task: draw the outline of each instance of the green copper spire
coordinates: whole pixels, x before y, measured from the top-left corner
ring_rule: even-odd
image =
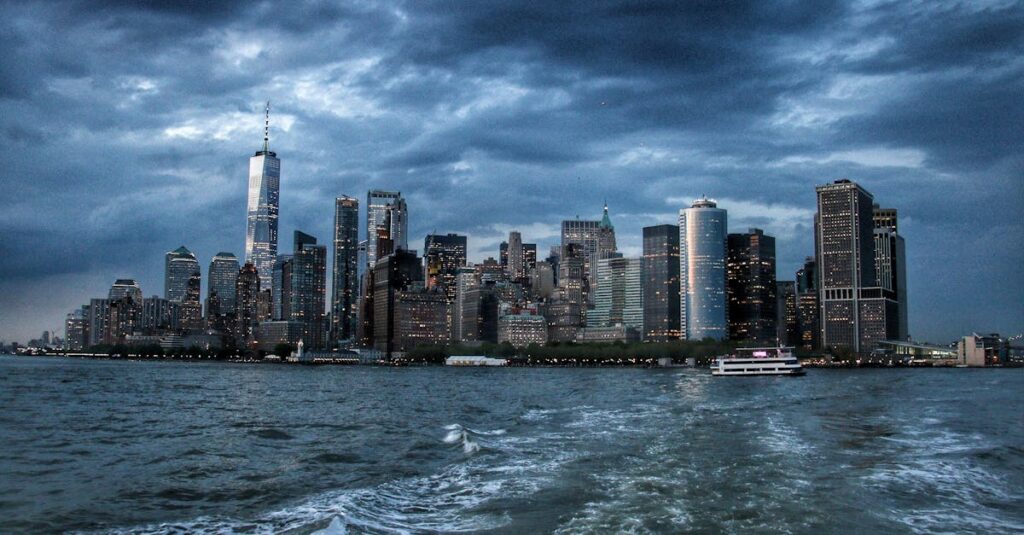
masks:
[[[601,228],[614,229],[614,227],[610,220],[607,202],[605,202],[603,210],[603,216],[599,226]]]

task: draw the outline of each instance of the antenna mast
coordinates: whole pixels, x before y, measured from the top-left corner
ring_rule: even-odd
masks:
[[[265,114],[265,126],[264,139],[263,152],[269,152],[269,120],[270,104],[269,99],[266,103]]]

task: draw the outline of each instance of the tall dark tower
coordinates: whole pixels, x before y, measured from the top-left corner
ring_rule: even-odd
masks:
[[[777,341],[776,263],[775,238],[764,234],[761,229],[750,229],[748,233],[729,233],[727,240],[727,280],[729,339],[759,346],[775,345]]]
[[[815,241],[820,299],[821,344],[823,348],[846,348],[861,354],[871,353],[878,341],[898,338],[900,317],[896,290],[887,286],[886,276],[879,277],[873,196],[856,183],[845,179],[817,187],[818,207],[815,221],[816,237]],[[888,215],[880,217],[882,227],[887,227]]]
[[[314,237],[296,230],[294,236],[294,249],[291,276],[291,300],[290,312],[291,320],[302,323],[302,337],[305,347],[312,349],[321,348],[324,344],[324,335],[323,330],[326,287],[326,247],[318,244]]]
[[[334,260],[332,278],[331,334],[333,341],[349,340],[354,336],[358,297],[358,228],[359,204],[357,199],[346,196],[336,198],[334,228]]]
[[[643,228],[642,286],[643,290],[643,340],[660,342],[681,339],[680,314],[680,273],[679,226],[666,224]]]

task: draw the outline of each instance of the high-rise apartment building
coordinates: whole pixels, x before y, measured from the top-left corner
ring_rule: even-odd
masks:
[[[776,269],[775,238],[764,234],[761,229],[749,229],[748,233],[727,234],[727,275],[729,338],[747,345],[760,346],[776,345],[778,339],[777,332]]]
[[[352,197],[343,196],[337,198],[335,202],[334,235],[334,250],[332,280],[331,323],[331,337],[333,341],[348,340],[354,336],[358,309],[358,265],[359,249],[358,231],[359,209],[358,200]]]
[[[312,236],[299,231],[294,231],[294,248],[291,273],[290,319],[303,325],[302,341],[307,349],[323,348],[325,342],[324,331],[324,319],[326,288],[326,265],[327,253],[326,246],[317,244],[317,240]]]
[[[723,340],[728,337],[726,257],[727,211],[719,208],[713,200],[703,198],[694,202],[690,208],[681,210],[679,218],[680,236],[681,325],[685,338],[697,340],[708,338]]]
[[[643,308],[644,312],[642,336],[644,340],[662,342],[681,338],[680,315],[680,285],[679,226],[666,224],[643,228],[642,280],[643,288]]]
[[[245,255],[245,261],[255,266],[261,280],[261,288],[268,289],[272,287],[272,274],[278,251],[278,232],[280,173],[280,162],[275,152],[269,150],[269,113],[270,107],[268,101],[266,110],[263,147],[250,158],[247,205],[247,225]]]

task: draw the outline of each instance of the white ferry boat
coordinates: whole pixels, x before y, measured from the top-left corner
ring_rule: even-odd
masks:
[[[775,348],[738,348],[733,356],[715,358],[711,366],[713,376],[746,376],[779,375],[801,376],[806,373],[793,353],[791,347],[777,347]]]
[[[483,356],[450,356],[445,360],[445,365],[450,366],[507,366],[508,362],[507,359],[492,358]]]

